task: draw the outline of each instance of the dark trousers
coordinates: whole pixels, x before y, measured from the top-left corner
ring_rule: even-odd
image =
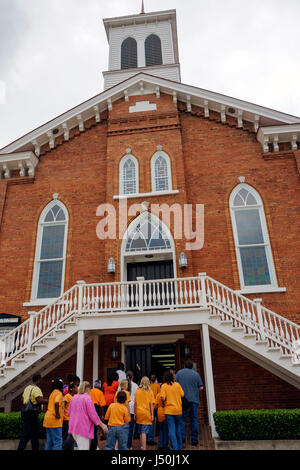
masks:
[[[97,426],[94,426],[94,436],[92,440],[91,439],[90,448],[91,451],[95,451],[97,449],[98,443]],[[94,404],[95,409],[99,417],[100,417],[100,406],[96,404]]]
[[[22,416],[24,424],[22,435],[19,443],[18,450],[20,451],[25,450],[27,444],[29,440],[31,441],[32,451],[39,451],[39,441],[38,436],[39,430],[38,413],[34,412],[28,412]]]
[[[63,423],[62,431],[63,443],[63,450],[74,450],[75,441],[72,435],[70,434],[68,434],[69,426],[69,422],[68,420],[64,420]]]

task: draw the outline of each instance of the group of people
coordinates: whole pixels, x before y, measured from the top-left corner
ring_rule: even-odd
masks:
[[[164,373],[162,382],[160,384],[155,375],[141,377],[139,385],[134,382],[134,375],[132,371],[124,371],[124,364],[119,363],[117,370],[103,383],[99,380],[95,381],[92,388],[89,382],[85,381],[81,383],[79,377],[68,374],[66,384],[59,378],[52,379],[50,398],[45,399],[39,385],[42,378],[38,375],[33,377],[32,385],[26,387],[23,394],[22,416],[24,423],[24,427],[18,450],[24,450],[28,441],[31,440],[33,450],[39,450],[38,432],[39,428],[38,415],[43,405],[48,405],[43,422],[46,431],[46,441],[45,450],[73,450],[76,446],[77,450],[95,450],[100,447],[102,440],[106,440],[105,450],[131,450],[133,437],[139,437],[141,450],[146,450],[148,445],[158,445],[158,449],[168,450],[170,443],[172,450],[181,450],[186,437],[185,423],[188,413],[190,417],[192,446],[198,445],[198,407],[200,400],[199,392],[203,387],[201,376],[193,369],[193,363],[188,360],[185,364],[185,368],[178,371],[168,370]],[[155,429],[159,430],[158,444],[155,440]],[[30,401],[30,410],[27,408]]]

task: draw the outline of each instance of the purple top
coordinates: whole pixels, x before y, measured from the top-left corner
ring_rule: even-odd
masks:
[[[92,399],[89,394],[86,393],[82,394],[78,394],[73,397],[70,403],[68,411],[69,418],[69,434],[77,434],[83,437],[91,439],[94,437],[94,425],[100,425],[100,420],[98,415],[96,412]]]

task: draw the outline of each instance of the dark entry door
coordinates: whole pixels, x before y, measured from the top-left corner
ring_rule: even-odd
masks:
[[[127,265],[127,281],[135,281],[137,277],[143,277],[147,280],[162,279],[168,279],[174,277],[173,266],[173,261],[158,261],[154,262],[134,263]]]
[[[157,261],[153,262],[133,263],[127,265],[127,281],[136,281],[136,277],[144,277],[145,281],[149,280],[170,279],[174,278],[173,261]],[[167,283],[150,283],[144,285],[143,298],[146,293],[146,308],[165,306],[175,303],[175,299],[174,282],[169,282]],[[136,294],[135,286],[129,286],[130,294]]]
[[[132,370],[134,374],[134,381],[138,383],[143,376],[149,376],[151,371],[151,346],[127,346],[125,351],[126,363],[126,370]]]

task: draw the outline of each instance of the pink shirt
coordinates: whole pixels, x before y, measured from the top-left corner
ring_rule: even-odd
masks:
[[[69,418],[69,434],[77,434],[83,437],[91,439],[94,437],[94,425],[100,425],[100,420],[98,415],[96,412],[92,399],[89,394],[83,393],[85,394],[78,394],[73,397],[70,403],[68,412]]]

